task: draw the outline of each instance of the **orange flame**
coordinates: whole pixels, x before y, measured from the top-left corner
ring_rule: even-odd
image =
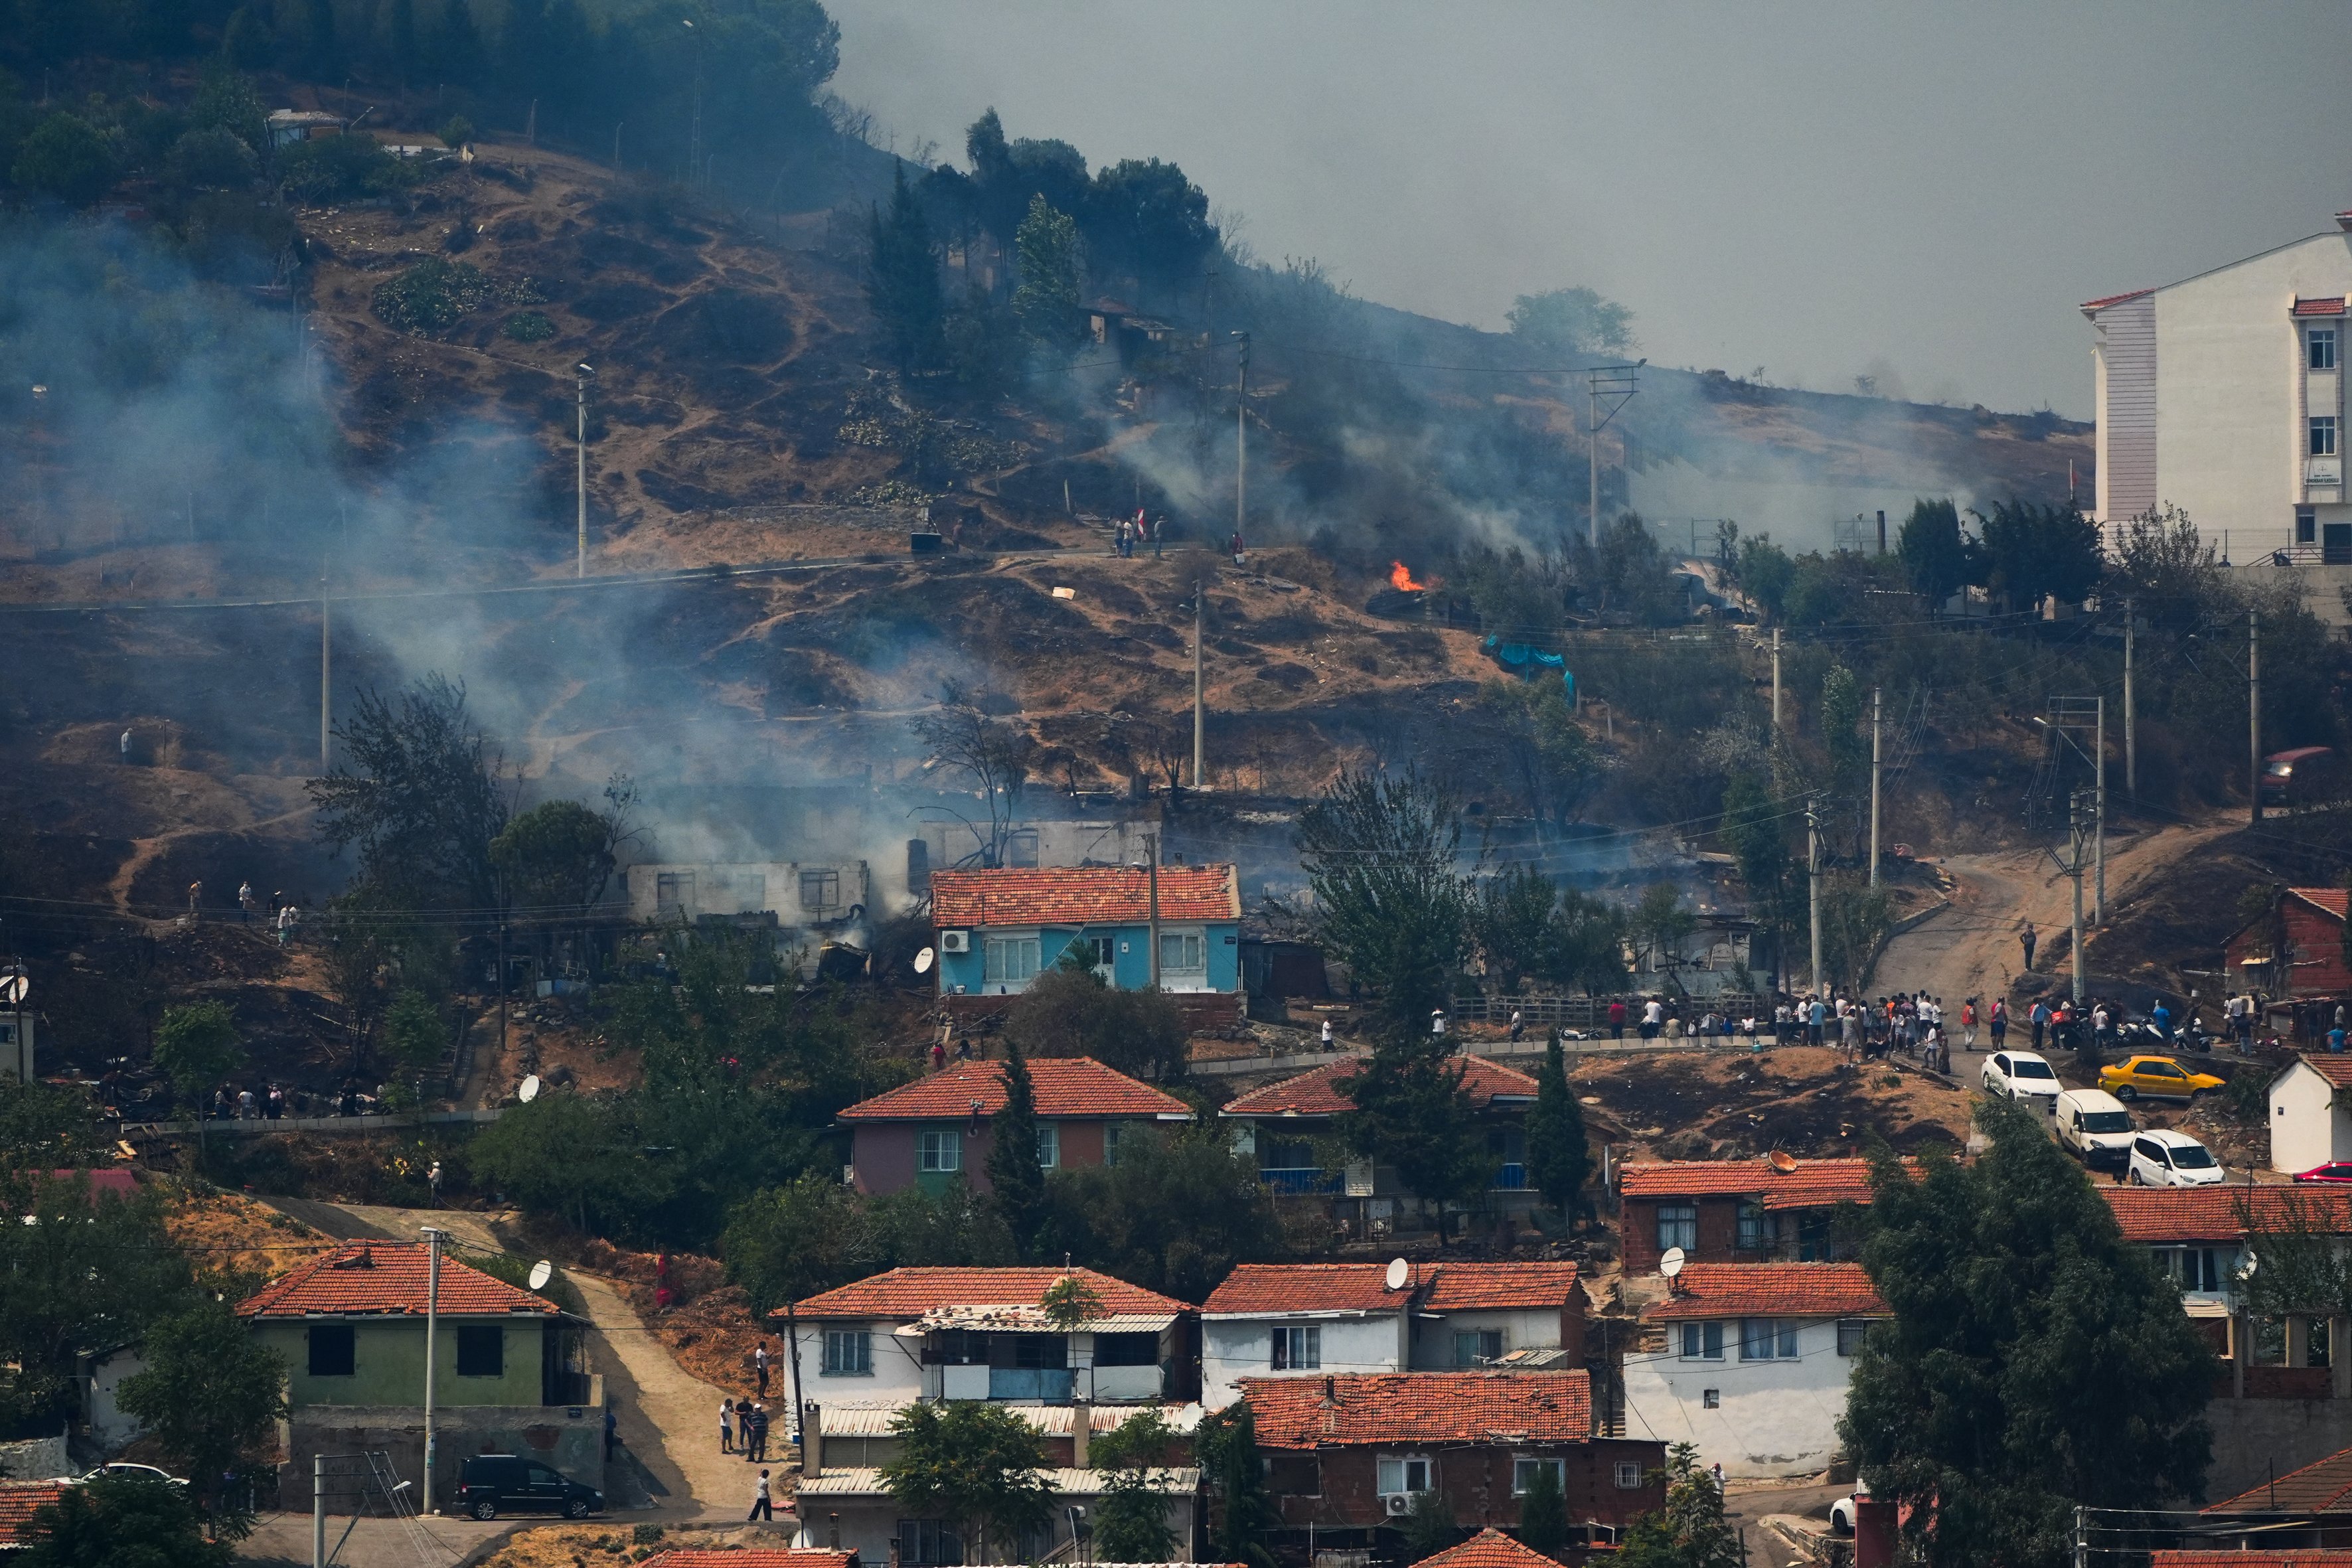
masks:
[[[1397,590],[1408,592],[1423,592],[1427,590],[1427,584],[1415,581],[1407,567],[1400,561],[1393,561],[1389,579]]]

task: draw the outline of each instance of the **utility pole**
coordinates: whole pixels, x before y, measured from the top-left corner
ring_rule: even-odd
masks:
[[[436,1436],[434,1426],[437,1360],[437,1300],[442,1230],[429,1226],[422,1228],[427,1246],[426,1332],[424,1394],[424,1455],[420,1512],[430,1516],[435,1510]]]
[[[1598,439],[1600,432],[1638,391],[1638,370],[1647,363],[1645,358],[1634,363],[1596,367],[1588,372],[1589,418],[1589,539],[1594,549],[1599,548],[1601,527],[1599,484],[1600,459]],[[1601,413],[1600,405],[1604,398],[1615,399],[1606,417]]]
[[[331,601],[327,595],[331,560],[322,562],[320,694],[320,772],[322,776],[329,771],[331,744]]]
[[[312,1549],[312,1568],[328,1568],[326,1537],[325,1489],[326,1476],[326,1455],[316,1452],[313,1462]]]
[[[1771,726],[1774,739],[1778,739],[1781,724],[1782,713],[1781,692],[1781,652],[1782,632],[1781,627],[1774,626],[1771,639]]]
[[[1147,847],[1148,859],[1150,969],[1150,983],[1152,990],[1159,991],[1161,980],[1161,960],[1158,889],[1159,848],[1159,834],[1149,833],[1144,836]]]
[[[2076,790],[2070,799],[2071,853],[2068,869],[2072,882],[2071,979],[2073,1002],[2079,1007],[2085,996],[2084,944],[2083,879],[2087,815],[2082,791]]]
[[[1246,386],[1250,351],[1250,334],[1246,331],[1237,331],[1233,334],[1238,341],[1237,384],[1237,441],[1235,537],[1245,541],[1246,421]]]
[[[1196,791],[1202,788],[1204,748],[1204,696],[1202,647],[1207,573],[1203,571],[1196,584],[1193,668],[1193,731],[1191,783]]]
[[[1873,687],[1870,839],[1868,885],[1874,889],[1879,885],[1881,818],[1882,736],[1882,688]]]
[[[2127,596],[2124,601],[2126,616],[2123,687],[2125,752],[2127,794],[2137,805],[2136,711],[2134,684],[2136,619],[2132,599]]]
[[[2259,611],[2249,609],[2249,725],[2250,745],[2249,779],[2250,792],[2250,825],[2259,826],[2263,816],[2260,793],[2262,779],[2262,754],[2259,666]]]
[[[1808,833],[1808,869],[1810,901],[1810,931],[1811,988],[1816,996],[1822,995],[1822,920],[1820,896],[1820,837],[1816,796],[1809,796],[1805,806]]]
[[[2106,817],[2106,800],[2104,694],[2097,698],[2095,759],[2095,869],[2094,924],[2103,927],[2105,922],[2105,832]]]
[[[576,366],[577,386],[577,467],[576,497],[577,509],[575,576],[584,579],[587,545],[586,446],[589,386],[594,376],[593,367],[584,361]]]

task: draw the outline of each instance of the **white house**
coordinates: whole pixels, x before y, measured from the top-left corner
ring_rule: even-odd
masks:
[[[1202,1403],[1207,1409],[1221,1409],[1241,1396],[1240,1379],[1502,1368],[1563,1371],[1582,1364],[1586,1300],[1573,1262],[1447,1264],[1239,1265],[1208,1299],[1202,1310]]]
[[[1622,1368],[1627,1436],[1696,1446],[1702,1462],[1721,1465],[1727,1478],[1765,1478],[1812,1474],[1827,1468],[1838,1446],[1836,1422],[1843,1413],[1851,1366],[1870,1321],[1889,1315],[1860,1265],[1849,1263],[1689,1264],[1671,1284],[1669,1295],[1640,1314],[1645,1331]]]
[[[2094,327],[2096,479],[2094,517],[2109,525],[2170,504],[2185,511],[2210,540],[2226,531],[2240,562],[2284,550],[2296,563],[2352,565],[2352,511],[2344,485],[2346,298],[2352,295],[2352,211],[2336,214],[2333,228],[2172,284],[2094,300],[2081,307]]]
[[[849,859],[800,862],[642,862],[626,867],[621,875],[631,920],[648,921],[691,921],[699,917],[773,913],[783,926],[811,927],[853,921],[874,909],[874,881],[866,860]]]
[[[2352,1160],[2352,1110],[2338,1097],[2340,1090],[2352,1086],[2352,1055],[2305,1054],[2272,1081],[2268,1092],[2272,1170],[2291,1174],[2333,1161]]]
[[[799,1527],[793,1540],[795,1547],[856,1550],[860,1563],[924,1568],[972,1562],[951,1521],[907,1519],[885,1485],[878,1468],[837,1468],[821,1461],[817,1470],[801,1478],[794,1503]],[[1041,1472],[1052,1493],[1046,1524],[1014,1542],[991,1541],[989,1561],[1038,1563],[1076,1557],[1073,1541],[1074,1509],[1085,1509],[1088,1515],[1115,1472],[1064,1466]],[[1165,1523],[1177,1544],[1170,1558],[1177,1562],[1192,1562],[1200,1478],[1197,1468],[1181,1467],[1148,1471],[1150,1483],[1167,1498]]]

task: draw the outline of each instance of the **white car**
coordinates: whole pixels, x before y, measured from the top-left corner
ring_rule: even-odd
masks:
[[[2063,1086],[2047,1059],[2032,1052],[2003,1050],[1988,1057],[1982,1070],[1982,1085],[1987,1092],[2016,1100],[2034,1100],[2045,1112],[2051,1110]]]
[[[2206,1147],[2187,1134],[2165,1130],[2151,1130],[2135,1136],[2128,1165],[2128,1179],[2132,1184],[2151,1186],[2191,1186],[2222,1184],[2227,1173]]]
[[[110,1479],[139,1480],[152,1483],[164,1483],[184,1487],[189,1484],[185,1479],[173,1476],[159,1468],[142,1464],[118,1461],[104,1464],[78,1479],[84,1483]]]
[[[1857,1526],[1857,1504],[1870,1496],[1867,1486],[1857,1481],[1854,1491],[1838,1499],[1830,1507],[1829,1517],[1833,1535],[1849,1536],[1854,1535]]]

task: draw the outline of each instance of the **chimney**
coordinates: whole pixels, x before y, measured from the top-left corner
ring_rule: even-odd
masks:
[[[802,1426],[802,1473],[804,1478],[819,1477],[824,1473],[824,1445],[821,1405],[812,1402],[804,1405]]]
[[[1323,1402],[1327,1405],[1336,1404],[1336,1384],[1334,1376],[1328,1374],[1323,1378]]]
[[[841,1547],[839,1515],[837,1511],[828,1512],[828,1549],[838,1552]]]
[[[1083,1470],[1090,1468],[1089,1458],[1091,1432],[1091,1403],[1087,1398],[1074,1399],[1070,1406],[1072,1422],[1072,1467]]]

